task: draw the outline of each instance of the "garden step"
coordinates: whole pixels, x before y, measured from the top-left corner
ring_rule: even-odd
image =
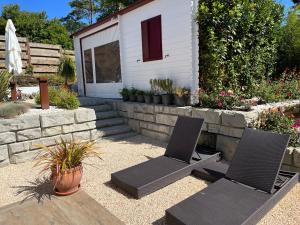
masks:
[[[139,135],[135,132],[132,131],[130,132],[120,134],[114,135],[103,137],[102,138],[102,139],[107,140],[117,141],[120,140],[133,137]]]
[[[126,133],[131,131],[131,128],[129,126],[125,125],[117,125],[119,126],[114,126],[106,128],[101,128],[97,129],[98,137],[103,137],[113,135],[119,134]]]
[[[89,106],[101,105],[105,104],[105,100],[101,98],[91,97],[78,97],[78,98],[80,102],[80,104],[82,107]]]
[[[124,119],[120,117],[116,117],[118,118],[109,119],[97,120],[96,123],[96,127],[99,128],[109,127],[112,126],[124,124]]]
[[[112,118],[119,117],[118,113],[115,111],[105,111],[103,112],[97,112],[96,114],[97,120],[100,120]]]
[[[86,108],[94,109],[96,113],[97,112],[110,111],[112,110],[112,107],[111,106],[107,104],[103,104],[103,105],[86,106]]]

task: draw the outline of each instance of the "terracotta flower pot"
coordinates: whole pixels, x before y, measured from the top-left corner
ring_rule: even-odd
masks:
[[[82,177],[83,169],[82,165],[79,166],[71,169],[67,170],[63,173],[52,172],[52,176],[51,176],[53,184],[55,188],[55,193],[58,195],[66,196],[64,195],[70,195],[78,191],[80,186],[80,182]]]

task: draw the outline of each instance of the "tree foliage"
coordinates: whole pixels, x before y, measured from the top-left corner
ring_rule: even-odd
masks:
[[[2,12],[0,18],[0,35],[4,35],[7,19],[12,19],[13,22],[17,30],[16,32],[18,36],[27,37],[30,41],[35,42],[54,44],[58,44],[67,49],[72,49],[73,45],[72,41],[67,30],[58,19],[49,20],[45,12],[33,12],[21,11],[19,5],[15,4],[11,4],[9,5],[3,5]]]
[[[227,1],[219,0],[199,0],[199,6],[197,20],[199,24],[199,57],[200,79],[200,86],[209,91],[218,91],[224,88],[230,88],[236,92],[242,90],[249,93],[256,83],[268,76],[272,73],[276,61],[278,42],[278,35],[283,15],[283,7],[272,0],[231,0]]]
[[[291,8],[288,14],[287,20],[285,25],[282,28],[282,32],[280,45],[279,50],[278,71],[281,72],[287,69],[289,69],[300,70],[300,14],[299,16],[300,9],[300,5],[295,5],[295,6]]]

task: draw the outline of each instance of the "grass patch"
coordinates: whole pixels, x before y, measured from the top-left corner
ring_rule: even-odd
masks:
[[[31,104],[27,103],[15,102],[7,102],[9,103],[4,103],[0,104],[0,118],[12,118],[25,113],[32,107]]]

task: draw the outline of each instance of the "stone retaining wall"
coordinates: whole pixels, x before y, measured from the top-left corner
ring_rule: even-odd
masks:
[[[223,155],[226,160],[231,160],[235,152],[236,147],[243,133],[245,127],[252,127],[259,117],[261,113],[271,109],[278,109],[292,111],[295,113],[299,111],[300,101],[296,101],[290,101],[282,103],[278,103],[255,106],[252,110],[248,112],[210,109],[189,107],[177,107],[126,102],[118,101],[111,102],[115,110],[118,110],[120,115],[126,119],[131,128],[140,133],[147,136],[164,141],[168,141],[176,121],[178,115],[200,118],[204,118],[205,120],[204,128],[198,143],[217,149],[215,150],[223,152]],[[300,150],[296,149],[289,149],[285,158],[284,164],[296,170],[300,170]]]
[[[48,146],[55,145],[55,141],[64,138],[65,140],[76,139],[92,140],[95,139],[96,125],[96,118],[95,111],[92,109],[80,108],[76,110],[68,111],[63,110],[37,114],[25,114],[16,118],[10,119],[0,119],[0,166],[4,166],[10,163],[20,163],[32,159],[38,153],[39,149],[37,145],[42,144]]]

